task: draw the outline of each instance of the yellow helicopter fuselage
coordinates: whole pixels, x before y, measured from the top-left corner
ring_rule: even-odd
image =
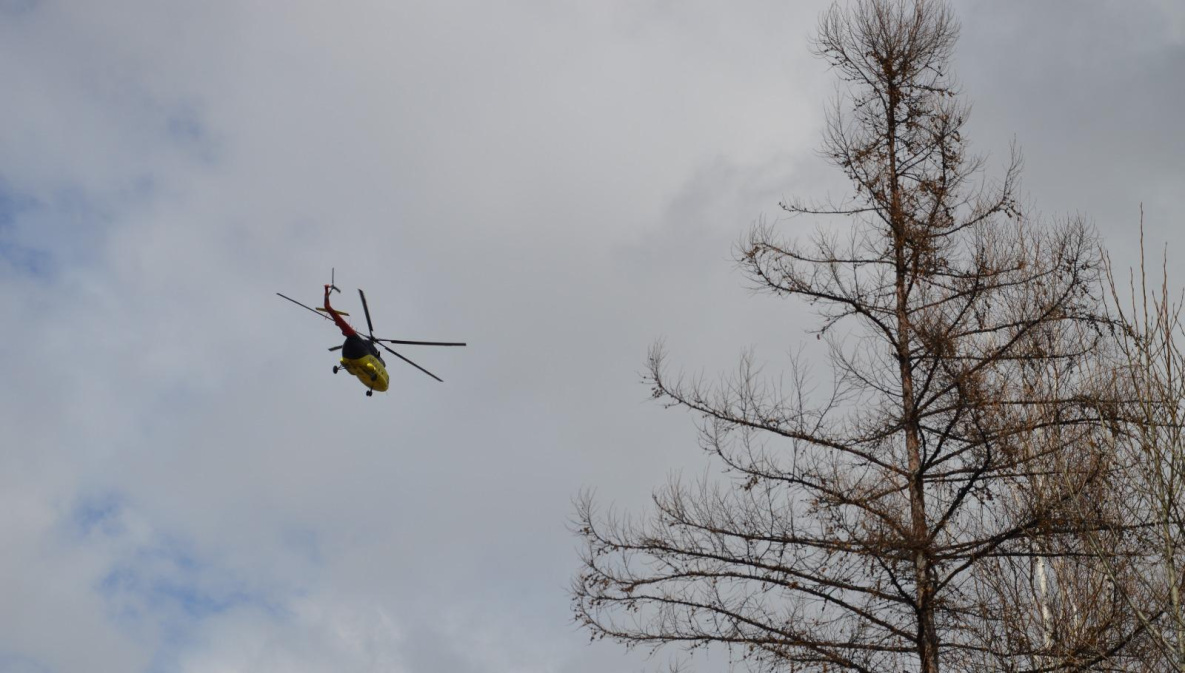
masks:
[[[349,358],[341,357],[340,366],[361,381],[367,388],[381,392],[387,392],[389,384],[389,375],[383,363],[375,355],[368,354],[358,358]]]

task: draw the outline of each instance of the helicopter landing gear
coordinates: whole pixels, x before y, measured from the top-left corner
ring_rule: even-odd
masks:
[[[366,392],[366,396],[370,398],[373,394],[373,390],[372,389],[368,389]]]
[[[332,370],[334,374],[337,374],[340,368],[339,366],[334,366]]]

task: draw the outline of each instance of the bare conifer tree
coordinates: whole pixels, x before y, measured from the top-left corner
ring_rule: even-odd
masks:
[[[1078,220],[1041,231],[1023,220],[1015,196],[1020,161],[1015,156],[1000,181],[986,183],[980,159],[969,154],[962,135],[968,113],[948,70],[959,28],[948,6],[939,0],[854,0],[849,10],[835,5],[821,20],[816,49],[849,87],[830,113],[823,152],[852,182],[852,199],[840,203],[791,200],[781,205],[790,215],[848,220],[841,229],[824,221],[813,236],[783,236],[772,226],[757,226],[739,252],[739,263],[760,291],[807,300],[820,314],[819,336],[828,340],[834,383],[825,395],[815,395],[804,367],[793,369],[788,388],[763,378],[747,357],[736,374],[713,386],[670,376],[661,349],[652,350],[648,376],[656,397],[702,416],[702,444],[735,478],[689,484],[676,480],[654,494],[654,511],[635,517],[599,514],[591,497],[579,501],[578,529],[588,546],[572,591],[575,616],[595,635],[634,645],[724,646],[751,668],[786,671],[922,671],[1025,668],[1037,652],[1012,653],[1002,612],[1010,609],[994,582],[1002,559],[1033,559],[1046,544],[1076,531],[1068,504],[1100,477],[1088,458],[1072,478],[1051,480],[1035,492],[1029,482],[1065,450],[1088,445],[1101,426],[1082,376],[1068,375],[1055,387],[1030,374],[1054,366],[1072,374],[1099,340],[1100,260],[1091,232]],[[1095,652],[1079,662],[1086,666],[1107,654]]]

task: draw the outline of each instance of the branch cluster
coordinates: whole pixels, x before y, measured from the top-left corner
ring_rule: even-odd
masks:
[[[817,311],[833,374],[831,386],[820,394],[797,360],[781,384],[772,382],[746,355],[735,374],[712,383],[671,374],[660,346],[651,351],[646,378],[656,398],[699,417],[701,445],[728,471],[729,480],[672,481],[655,492],[652,511],[638,517],[599,512],[591,496],[578,501],[576,527],[586,546],[572,592],[575,617],[594,634],[638,647],[723,645],[752,669],[773,671],[1138,670],[1158,644],[1171,653],[1185,647],[1180,595],[1185,457],[1179,441],[1180,355],[1162,337],[1178,327],[1177,312],[1157,309],[1141,327],[1107,301],[1110,273],[1094,233],[1079,217],[1045,227],[1027,218],[1018,205],[1019,154],[1014,150],[1001,179],[986,180],[983,160],[968,153],[962,133],[969,114],[948,69],[959,28],[948,6],[938,0],[858,0],[823,15],[815,48],[847,85],[848,95],[835,103],[824,136],[823,153],[849,178],[853,193],[842,204],[787,200],[781,207],[792,216],[846,218],[847,230],[820,227],[812,236],[787,235],[760,223],[738,249],[737,261],[754,290],[804,300]],[[1170,562],[1163,576],[1147,573],[1148,548]],[[1155,468],[1139,469],[1149,452],[1160,452]]]

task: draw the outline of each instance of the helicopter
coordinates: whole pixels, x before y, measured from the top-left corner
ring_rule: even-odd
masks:
[[[389,377],[384,360],[377,347],[380,347],[439,382],[444,382],[439,377],[387,346],[387,343],[405,345],[458,347],[467,345],[462,342],[441,342],[388,339],[375,337],[366,297],[362,289],[358,289],[367,323],[368,335],[364,337],[351,327],[342,317],[350,314],[334,309],[330,304],[330,294],[335,291],[341,293],[331,274],[331,283],[324,286],[323,307],[312,308],[277,291],[277,295],[335,324],[346,338],[343,344],[331,347],[329,351],[342,351],[340,361],[332,370],[335,375],[343,369],[366,386],[366,396],[372,396],[374,391],[385,392],[389,386]]]

